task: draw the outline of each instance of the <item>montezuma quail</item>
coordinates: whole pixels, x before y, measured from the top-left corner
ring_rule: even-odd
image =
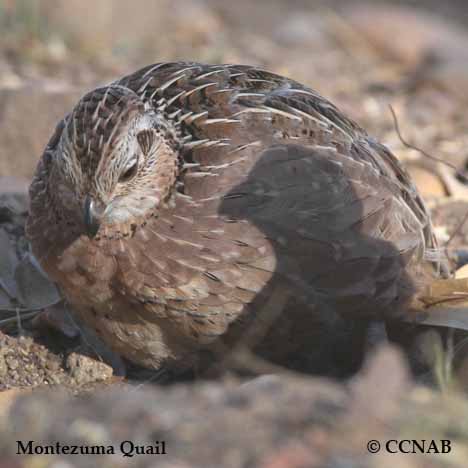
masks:
[[[107,86],[90,91],[58,125],[43,154],[30,189],[31,208],[26,230],[35,256],[78,313],[117,352],[132,361],[151,368],[192,366],[202,351],[231,344],[262,322],[266,328],[257,347],[276,360],[287,360],[299,352],[321,353],[336,347],[337,324],[372,319],[392,320],[404,312],[404,307],[430,272],[429,255],[436,247],[428,213],[411,180],[392,154],[315,91],[289,79],[251,66],[188,63],[159,63],[142,69]]]

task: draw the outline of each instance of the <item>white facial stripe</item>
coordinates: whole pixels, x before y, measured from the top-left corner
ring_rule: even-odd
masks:
[[[134,155],[127,163],[125,166],[124,171],[124,172],[130,169],[136,164],[137,164],[139,157],[138,159],[138,155]]]

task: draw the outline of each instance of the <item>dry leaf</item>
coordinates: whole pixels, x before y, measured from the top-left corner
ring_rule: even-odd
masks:
[[[0,287],[0,308],[7,308],[11,306],[11,302],[9,297]]]
[[[413,303],[408,313],[405,317],[405,321],[421,324],[455,328],[468,330],[468,278],[437,280],[427,287],[425,291]]]
[[[18,262],[15,252],[7,233],[4,229],[0,228],[0,287],[4,289],[12,297],[16,297],[16,289],[15,272]]]
[[[468,263],[457,270],[455,274],[455,278],[458,279],[468,278]]]
[[[420,311],[414,312],[407,317],[405,317],[405,321],[425,325],[430,325],[468,330],[468,301],[466,301],[463,306],[453,307],[445,305],[441,306],[435,306],[430,308],[425,311]]]
[[[32,308],[44,307],[53,304],[59,300],[60,296],[55,286],[35,265],[35,263],[30,254],[27,254],[18,265],[15,272],[15,278],[17,282],[18,298],[25,307]]]

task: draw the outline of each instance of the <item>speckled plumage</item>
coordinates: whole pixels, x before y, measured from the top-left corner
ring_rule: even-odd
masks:
[[[426,258],[436,247],[428,213],[412,182],[393,155],[316,92],[289,79],[249,66],[160,62],[87,94],[58,126],[41,159],[30,189],[31,209],[27,230],[34,254],[87,324],[95,328],[106,342],[130,360],[155,369],[166,363],[184,366],[194,363],[198,350],[236,339],[276,306],[267,300],[282,290],[281,316],[268,330],[264,348],[271,348],[271,354],[283,357],[322,341],[322,325],[344,320],[398,317],[428,272]],[[81,208],[88,196],[107,209],[95,237],[86,237]],[[136,159],[138,171],[128,182],[118,179]]]

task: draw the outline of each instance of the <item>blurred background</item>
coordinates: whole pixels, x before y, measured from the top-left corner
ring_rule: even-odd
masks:
[[[467,96],[468,68],[468,3],[463,0],[360,1],[348,0],[236,0],[101,0],[97,2],[78,0],[0,0],[0,175],[31,176],[37,159],[55,123],[87,89],[157,61],[176,60],[255,64],[292,77],[309,85],[336,102],[341,108],[400,153],[402,157],[411,156],[411,151],[401,146],[393,129],[388,103],[392,103],[407,134],[414,142],[438,151],[439,155],[462,161],[466,155],[467,142],[463,116],[458,115],[460,100]]]
[[[113,368],[80,354],[66,323],[52,323],[50,308],[37,317],[44,304],[57,304],[57,291],[28,260],[24,227],[28,206],[26,191],[40,155],[56,124],[86,91],[154,62],[181,60],[258,65],[299,81],[319,91],[386,145],[405,164],[430,208],[437,235],[443,244],[451,238],[451,250],[468,246],[468,227],[459,223],[468,212],[468,188],[454,177],[453,170],[423,156],[421,152],[402,143],[388,105],[393,107],[404,139],[465,172],[468,155],[468,0],[457,0],[163,0],[0,0],[0,467],[51,466],[45,457],[30,459],[11,455],[16,440],[67,441],[96,444],[118,438],[148,441],[167,436],[169,454],[164,467],[212,466],[282,468],[406,467],[411,468],[467,467],[468,453],[468,399],[444,397],[412,383],[403,358],[394,350],[384,350],[345,386],[319,380],[282,376],[281,382],[266,376],[230,392],[234,382],[213,382],[203,387],[156,387],[141,394],[141,385],[119,395],[114,387],[124,385],[112,377]],[[468,339],[464,333],[446,357],[439,342],[415,343],[415,354],[423,360],[428,349],[439,350],[430,366],[439,388],[468,390]],[[456,450],[438,459],[399,454],[366,457],[365,444],[370,439],[386,440],[403,436],[412,439],[443,439],[450,437]],[[67,400],[56,393],[58,384],[72,394],[91,394],[101,380],[105,396],[94,400]],[[55,391],[20,399],[11,414],[6,411],[25,387],[47,386]],[[87,457],[79,457],[53,466],[90,466]],[[39,317],[63,333],[45,335]],[[94,466],[116,466],[116,458],[100,459]],[[27,320],[40,332],[24,333]],[[129,466],[150,466],[136,457]],[[468,277],[467,266],[459,276]]]

